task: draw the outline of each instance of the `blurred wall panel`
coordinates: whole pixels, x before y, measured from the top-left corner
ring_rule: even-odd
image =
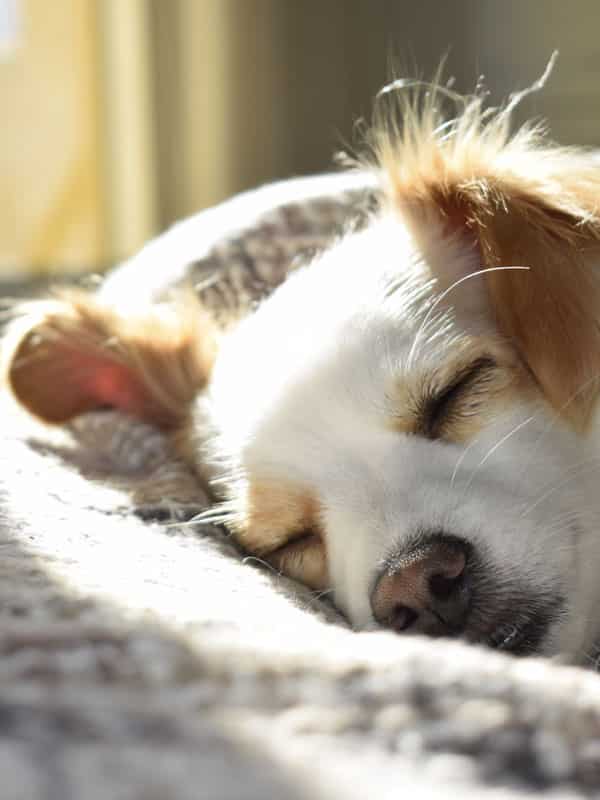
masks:
[[[132,254],[158,231],[157,164],[154,98],[152,82],[152,66],[154,55],[151,44],[149,3],[145,0],[96,0],[97,32],[99,43],[99,70],[101,76],[99,106],[101,156],[105,165],[103,172],[103,191],[106,202],[106,254],[111,262]]]
[[[226,82],[227,47],[226,16],[223,3],[218,0],[172,0],[166,4],[163,0],[151,0],[154,51],[154,87],[157,113],[156,122],[158,155],[159,207],[163,226],[180,217],[193,207],[211,204],[215,197],[215,186],[223,185],[226,179],[224,165],[226,142],[222,141],[222,148],[217,146],[217,140],[226,133],[223,105],[228,89]]]
[[[0,53],[0,100],[3,112],[0,134],[0,277],[98,270],[134,252],[157,231],[156,167],[150,45],[147,0],[7,0],[16,6],[15,40]]]
[[[157,119],[161,223],[167,224],[196,209],[216,203],[240,189],[271,177],[278,167],[284,172],[287,152],[283,142],[285,123],[280,107],[282,65],[284,61],[278,38],[279,23],[285,0],[156,0],[152,0],[153,35],[155,58],[154,82]]]
[[[15,5],[19,23],[13,46],[0,57],[0,102],[2,106],[2,125],[0,131],[0,196],[2,200],[0,219],[0,275],[13,274],[19,270],[40,273],[55,265],[71,271],[99,263],[105,256],[103,243],[104,221],[101,176],[102,165],[98,159],[98,64],[95,34],[95,13],[93,0],[22,0]]]

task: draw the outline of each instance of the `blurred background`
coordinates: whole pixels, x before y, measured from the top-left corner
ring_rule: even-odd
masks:
[[[561,50],[558,65],[545,91],[527,102],[527,112],[548,117],[556,140],[600,146],[600,3],[596,0],[530,0],[199,0],[0,0],[0,280],[99,270],[128,255],[176,219],[221,200],[235,192],[277,178],[329,169],[334,152],[353,140],[353,122],[370,116],[373,95],[385,82],[393,62],[409,74],[432,75],[443,54],[448,53],[447,70],[461,90],[472,90],[480,73],[485,75],[493,100],[532,83],[541,74],[554,48]]]

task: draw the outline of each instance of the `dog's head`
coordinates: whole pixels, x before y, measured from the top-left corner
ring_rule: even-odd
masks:
[[[37,414],[54,422],[100,404],[115,405],[171,428],[221,498],[224,519],[244,547],[318,590],[332,589],[334,599],[357,627],[388,626],[399,631],[460,636],[511,651],[582,654],[599,627],[592,615],[600,593],[595,576],[600,550],[595,531],[600,504],[595,487],[593,427],[600,369],[600,224],[597,214],[600,168],[587,153],[547,145],[538,129],[527,127],[510,136],[508,110],[486,114],[478,97],[469,99],[456,120],[442,120],[433,92],[418,111],[409,103],[401,130],[379,129],[375,147],[384,200],[366,229],[349,234],[289,280],[220,342],[216,358],[207,321],[173,333],[172,321],[139,324],[71,297],[19,337],[7,373],[18,399]]]

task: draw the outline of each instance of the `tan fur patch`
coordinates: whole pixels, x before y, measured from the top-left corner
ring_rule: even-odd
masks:
[[[244,547],[261,554],[272,551],[289,542],[291,538],[308,531],[316,532],[319,526],[319,507],[316,498],[306,490],[278,481],[251,481],[242,487],[234,490],[235,499],[234,504],[238,512],[229,525],[236,532],[238,540]]]
[[[17,400],[34,414],[51,423],[62,423],[83,412],[104,406],[115,407],[164,428],[172,429],[182,424],[192,399],[208,378],[215,353],[215,342],[210,322],[196,300],[187,298],[171,308],[159,307],[145,309],[140,313],[121,313],[99,302],[93,294],[72,290],[59,293],[56,300],[28,303],[16,311],[22,316],[14,326],[7,343],[4,368],[5,376]]]
[[[280,482],[264,480],[250,483],[234,490],[231,505],[236,508],[235,516],[228,521],[228,525],[241,545],[249,551],[263,557],[283,573],[315,588],[325,588],[327,581],[327,569],[325,545],[321,533],[320,510],[317,498],[307,490]]]

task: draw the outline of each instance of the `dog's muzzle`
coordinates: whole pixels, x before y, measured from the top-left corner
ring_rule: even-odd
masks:
[[[438,637],[461,637],[473,642],[518,654],[532,654],[540,651],[550,628],[565,612],[566,603],[561,593],[524,588],[518,580],[494,580],[494,567],[479,555],[470,543],[458,537],[440,532],[418,536],[412,544],[388,557],[376,579],[371,595],[372,614],[379,624],[398,633],[412,633]]]

